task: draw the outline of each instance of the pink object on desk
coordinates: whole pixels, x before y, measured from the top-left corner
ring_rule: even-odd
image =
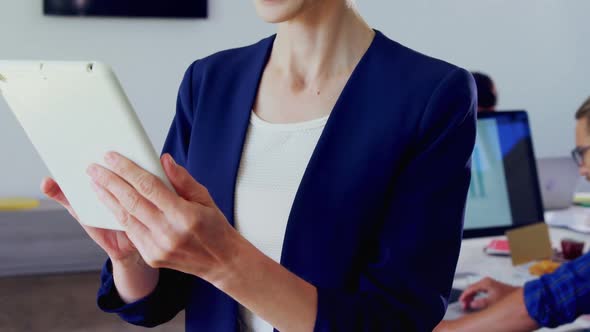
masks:
[[[485,252],[490,255],[500,255],[505,256],[510,255],[510,248],[508,240],[504,240],[496,239],[497,240],[493,240],[484,248],[484,252]]]

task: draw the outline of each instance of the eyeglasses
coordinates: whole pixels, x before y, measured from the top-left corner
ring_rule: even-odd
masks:
[[[572,150],[571,154],[573,159],[578,166],[583,166],[584,164],[584,153],[590,150],[590,146],[584,146],[582,147],[577,147]]]

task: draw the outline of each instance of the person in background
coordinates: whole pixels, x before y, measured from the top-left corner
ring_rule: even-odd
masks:
[[[581,315],[590,313],[590,252],[575,260],[565,264],[553,273],[527,283],[524,287],[513,287],[488,278],[472,285],[465,290],[459,300],[465,310],[483,310],[454,321],[443,321],[434,331],[443,332],[449,331],[460,332],[476,331],[481,332],[491,331],[498,332],[530,331],[543,327],[553,328],[572,322]],[[590,98],[585,101],[576,114],[576,148],[572,151],[572,155],[579,168],[580,174],[590,181],[590,113]],[[488,297],[478,297],[479,293],[485,293]]]
[[[471,72],[476,82],[478,97],[478,112],[482,112],[495,111],[498,97],[496,88],[494,83],[490,76],[487,75],[480,72]]]

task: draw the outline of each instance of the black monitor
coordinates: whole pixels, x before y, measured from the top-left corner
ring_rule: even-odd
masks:
[[[511,229],[544,221],[543,207],[531,134],[527,113],[523,111],[504,111],[502,112],[482,112],[478,114],[476,146],[472,156],[472,177],[468,195],[464,227],[464,238],[470,238],[500,235]]]
[[[147,17],[171,17],[194,18],[203,18],[207,16],[207,0],[44,0],[44,12],[48,15],[101,16]]]

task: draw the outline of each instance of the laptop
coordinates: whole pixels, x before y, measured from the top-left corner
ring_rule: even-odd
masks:
[[[576,188],[579,180],[579,176],[577,166],[570,157],[552,157],[550,158],[541,158],[537,160],[537,164],[542,195],[543,203],[545,210],[556,210],[569,208],[572,204]]]
[[[544,220],[544,214],[536,162],[528,116],[525,111],[504,111],[500,112],[478,112],[476,142],[472,158],[472,176],[467,200],[463,235],[465,239],[472,238],[502,235],[508,230],[537,223]]]

